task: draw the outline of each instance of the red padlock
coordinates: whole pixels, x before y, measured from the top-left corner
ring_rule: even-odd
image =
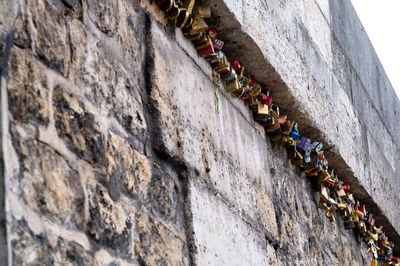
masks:
[[[207,29],[209,30],[209,36],[212,38],[216,38],[217,34],[217,32],[213,29],[211,28]]]
[[[400,258],[396,257],[392,257],[392,261],[396,262],[396,263],[400,262]]]
[[[196,48],[198,52],[198,55],[201,57],[213,54],[215,53],[214,47],[212,42],[210,38],[211,37],[207,37],[206,41],[198,46]]]
[[[237,72],[241,70],[243,68],[240,65],[239,61],[236,59],[232,58],[231,60],[230,58],[230,64],[235,71]]]
[[[261,92],[258,97],[259,99],[262,103],[267,105],[270,106],[272,101],[272,97],[271,97],[268,95],[262,92]]]
[[[345,182],[342,186],[343,190],[347,193],[350,193],[350,185],[346,183]]]
[[[256,86],[257,82],[254,76],[250,76],[250,81],[251,79],[250,84],[250,85],[254,86],[255,84]]]
[[[212,44],[211,45],[205,48],[201,49],[198,50],[198,55],[201,57],[208,55],[210,55],[214,53],[214,51],[215,53],[214,48]]]
[[[335,185],[336,184],[332,181],[328,179],[327,180],[326,179],[324,183],[329,187],[334,187]]]
[[[364,203],[360,208],[360,210],[365,216],[366,212],[366,207]]]

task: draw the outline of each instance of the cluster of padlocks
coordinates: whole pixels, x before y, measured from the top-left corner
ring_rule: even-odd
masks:
[[[234,58],[228,60],[222,49],[225,43],[217,38],[217,32],[209,27],[204,19],[211,17],[211,11],[209,6],[195,5],[195,0],[156,0],[156,4],[164,12],[167,19],[175,21],[177,27],[182,29],[184,36],[192,41],[199,55],[209,62],[213,70],[217,93],[221,85],[221,80],[225,81],[225,88],[233,97],[240,98],[254,113],[254,120],[264,126],[272,142],[280,142],[287,148],[288,156],[292,163],[299,166],[305,172],[307,177],[314,179],[318,183],[319,193],[319,208],[326,212],[326,216],[332,222],[336,221],[332,213],[337,212],[343,221],[346,230],[357,229],[368,247],[366,254],[371,253],[373,257],[370,265],[377,265],[378,260],[385,265],[400,265],[400,258],[393,257],[393,244],[385,235],[381,227],[377,227],[372,213],[368,212],[365,205],[354,199],[349,185],[339,180],[334,170],[328,168],[328,162],[324,155],[323,144],[319,142],[313,142],[309,139],[300,135],[296,121],[287,120],[287,116],[280,114],[278,106],[273,105],[269,91],[263,84],[258,84],[254,76],[246,75],[244,67]],[[218,112],[218,101],[216,101],[216,111]]]

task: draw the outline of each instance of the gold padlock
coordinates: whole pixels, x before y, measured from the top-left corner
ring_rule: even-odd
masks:
[[[210,55],[203,57],[208,61],[213,61],[218,59],[218,53],[214,53]]]
[[[330,221],[331,222],[335,222],[335,219],[333,215],[333,212],[337,211],[336,210],[335,206],[331,206],[329,210],[329,211],[326,212],[326,217],[328,217]]]
[[[320,184],[321,183],[329,179],[330,177],[329,172],[324,169],[322,169],[319,176],[318,175],[319,179]]]
[[[236,98],[240,98],[244,93],[244,91],[243,87],[240,86],[239,90],[232,92],[231,95]]]
[[[193,28],[200,24],[204,24],[205,23],[203,19],[206,18],[211,18],[211,11],[210,6],[199,5],[194,7],[192,14],[188,19],[188,20],[184,27],[184,31],[187,31],[196,30]]]
[[[256,114],[257,119],[264,119],[268,118],[269,114],[269,109],[268,105],[266,105],[262,103],[259,102],[257,105],[257,109]]]
[[[241,79],[239,79],[239,80],[241,84],[245,89],[246,90],[251,82],[251,79],[248,78],[244,76],[243,75]]]
[[[338,189],[337,188],[336,193],[338,197],[343,197],[347,196],[347,195],[343,189],[343,188],[340,187],[340,189]]]
[[[202,19],[200,19],[196,22],[192,22],[191,25],[191,27],[186,28],[183,30],[184,36],[190,40],[198,40],[203,36],[207,36],[206,32],[208,31],[209,27],[206,22]]]
[[[320,199],[318,206],[318,208],[323,209],[321,210],[329,211],[329,208],[326,202],[325,202]]]
[[[198,45],[196,47],[197,50],[199,50],[209,47],[211,44],[212,46],[211,41],[211,40],[209,36],[207,36],[205,42],[202,42],[198,43]]]
[[[259,84],[255,84],[257,85],[252,86],[249,92],[249,95],[253,97],[257,97],[261,92],[261,86]]]
[[[184,9],[182,8],[176,7],[172,7],[165,15],[168,20],[172,20],[176,19],[179,15]]]
[[[232,93],[236,91],[240,90],[241,85],[240,84],[238,80],[239,79],[234,79],[232,80],[226,84],[226,88],[227,92]]]
[[[180,1],[180,5],[182,8],[182,9],[176,21],[176,26],[177,28],[181,28],[184,27],[188,20],[190,15],[192,12],[194,7],[195,1],[196,0],[182,0],[184,1]]]
[[[172,7],[174,4],[174,0],[166,0],[162,1],[157,1],[160,9],[164,12],[168,12]]]
[[[217,73],[220,70],[225,68],[229,66],[229,62],[226,56],[224,54],[223,57],[219,60],[217,60],[214,64],[213,62],[212,67]]]
[[[379,228],[375,226],[372,227],[372,228],[375,234],[381,234],[382,232],[383,226],[380,226]]]
[[[240,80],[244,77],[244,73],[245,67],[241,67],[241,69],[236,73],[239,80]]]
[[[210,6],[204,5],[198,5],[194,7],[193,11],[194,17],[203,19],[206,18],[211,18],[211,10]]]
[[[286,135],[282,135],[282,137],[281,142],[285,145],[289,147],[294,147],[296,143],[294,139]]]
[[[321,185],[320,192],[320,198],[325,202],[327,202],[329,198],[329,191],[326,187]]]
[[[272,106],[271,104],[270,111],[271,115],[272,123],[268,125],[266,131],[269,132],[274,132],[280,129],[281,125],[279,122],[279,108],[277,108],[275,112],[275,110],[272,110]]]
[[[370,232],[369,235],[370,238],[375,241],[378,241],[378,234],[374,234]]]
[[[297,150],[296,152],[296,156],[293,160],[292,158],[292,164],[297,165],[303,163],[303,157]]]

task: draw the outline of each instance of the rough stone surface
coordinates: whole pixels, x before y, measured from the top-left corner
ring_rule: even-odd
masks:
[[[214,110],[215,97],[211,69],[205,60],[198,57],[193,46],[171,22],[167,22],[153,1],[121,0],[114,1],[72,0],[23,0],[0,8],[1,110],[1,188],[4,192],[5,206],[1,213],[0,260],[13,265],[365,265],[369,263],[360,236],[344,229],[340,219],[332,224],[317,207],[314,185],[289,162],[284,148],[270,143],[262,127],[254,122],[247,106],[220,90],[221,113],[217,115]],[[259,80],[271,85],[273,99],[289,117],[299,121],[301,133],[335,146],[328,154],[329,161],[346,181],[350,182],[357,197],[373,208],[390,237],[397,238],[400,231],[398,209],[400,182],[395,178],[399,172],[399,134],[396,128],[400,105],[349,1],[308,0],[296,1],[242,1],[210,0],[214,17],[207,22],[218,30],[229,56],[236,56]]]

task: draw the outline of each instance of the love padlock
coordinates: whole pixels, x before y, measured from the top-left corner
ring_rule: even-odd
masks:
[[[229,63],[226,57],[224,56],[222,63],[214,70],[219,74],[220,74],[222,79],[225,80],[231,75],[231,68]]]
[[[286,135],[282,135],[281,142],[282,143],[287,147],[295,147],[296,143],[294,139]]]
[[[241,70],[242,70],[242,68],[238,60],[234,58],[231,58],[230,60],[230,64],[235,71],[238,72]]]
[[[293,127],[295,122],[289,121],[291,120],[286,120],[284,124],[282,124],[282,134],[287,135],[289,135],[292,130]]]
[[[373,217],[372,213],[368,213],[367,220],[367,222],[370,226],[374,226],[375,224],[375,219]]]
[[[310,146],[311,142],[311,140],[307,138],[303,137],[300,137],[300,141],[297,144],[297,148],[304,150],[302,151],[307,151]]]
[[[223,52],[222,51],[218,51],[217,54],[218,54],[218,58],[214,60],[210,60],[211,67],[217,72],[222,69],[224,69],[230,66],[230,65],[227,58]]]
[[[174,4],[175,1],[173,0],[156,0],[155,2],[163,12],[167,12],[171,9]]]
[[[298,165],[303,163],[303,159],[304,159],[301,153],[297,151],[296,150],[295,156],[296,157],[292,159],[292,164],[294,165]]]
[[[262,103],[258,102],[260,103],[257,104],[256,119],[263,119],[261,120],[268,118],[269,114],[269,109],[268,105],[266,105]]]
[[[189,26],[183,29],[183,32],[184,36],[190,40],[194,41],[196,42],[201,40],[207,36],[208,36],[208,32],[209,28],[206,22],[202,19],[197,19],[199,20],[193,20]]]
[[[209,36],[206,36],[206,40],[203,42],[197,42],[197,44],[196,48],[199,56],[201,57],[209,55],[216,53],[215,52],[213,45]]]
[[[343,183],[342,186],[343,190],[347,193],[350,193],[350,185],[346,183]]]
[[[272,106],[270,112],[270,117],[269,122],[266,127],[266,131],[271,134],[279,133],[281,130],[281,125],[279,121],[279,108],[277,108],[274,110],[272,110]]]
[[[372,229],[374,233],[379,235],[383,233],[382,232],[383,226],[378,227],[374,226],[373,225]],[[380,241],[382,238],[381,236]]]
[[[369,234],[370,238],[371,239],[375,241],[378,241],[378,234],[375,234],[370,232]]]
[[[345,230],[351,230],[355,228],[356,227],[354,221],[350,220],[352,221],[345,222],[343,223],[344,225]]]
[[[230,66],[230,70],[229,75],[227,72],[226,76],[225,74],[223,80],[226,80],[224,81],[229,82],[233,80],[233,79],[237,79],[237,76],[234,69],[231,67]]]
[[[347,195],[342,186],[340,185],[336,185],[335,191],[338,197],[342,198],[347,196]]]
[[[218,53],[211,53],[213,54],[206,55],[202,58],[206,59],[211,65],[211,62],[215,62],[217,59],[218,61],[219,55]]]
[[[184,8],[181,8],[177,6],[174,4],[171,9],[167,12],[165,13],[165,17],[169,20],[173,20],[177,18],[181,13],[182,12],[184,12]]]
[[[298,127],[297,123],[294,123],[294,124],[291,131],[290,130],[289,136],[296,140],[300,138],[299,131],[298,132]]]
[[[271,98],[269,90],[264,87],[261,87],[261,91],[258,96],[258,100],[264,104],[265,104],[269,106],[271,106],[272,102],[272,96]]]
[[[323,144],[320,142],[315,142],[311,144],[311,147],[312,151],[316,152],[317,153],[321,151],[323,147]]]
[[[213,45],[215,49],[215,50],[220,51],[221,51],[224,45],[224,42],[218,39],[214,38],[211,40],[213,41]]]
[[[182,0],[181,3],[182,8],[180,13],[179,14],[176,19],[176,26],[177,28],[181,28],[185,26],[188,21],[189,17],[192,13],[194,7],[195,1],[196,0]]]
[[[369,252],[373,253],[374,258],[376,259],[378,256],[377,252],[378,250],[378,249],[375,244],[373,240],[371,240],[373,239],[369,240],[367,246],[368,244],[368,248],[366,252],[364,253],[366,254],[371,253]]]
[[[329,217],[329,219],[331,223],[335,222],[335,218],[334,218],[333,214],[336,210],[336,208],[333,204],[326,213],[327,214],[325,214],[328,219]]]
[[[250,96],[256,99],[257,99],[257,97],[261,92],[261,86],[258,84],[254,84],[256,85],[251,85],[249,93]]]
[[[226,88],[227,92],[232,93],[237,91],[241,89],[241,86],[238,79],[236,78],[234,78],[234,79],[226,83]]]
[[[224,54],[222,51],[216,51],[216,53],[210,55],[204,58],[207,60],[208,60],[212,68],[215,69],[219,62],[223,60]]]

